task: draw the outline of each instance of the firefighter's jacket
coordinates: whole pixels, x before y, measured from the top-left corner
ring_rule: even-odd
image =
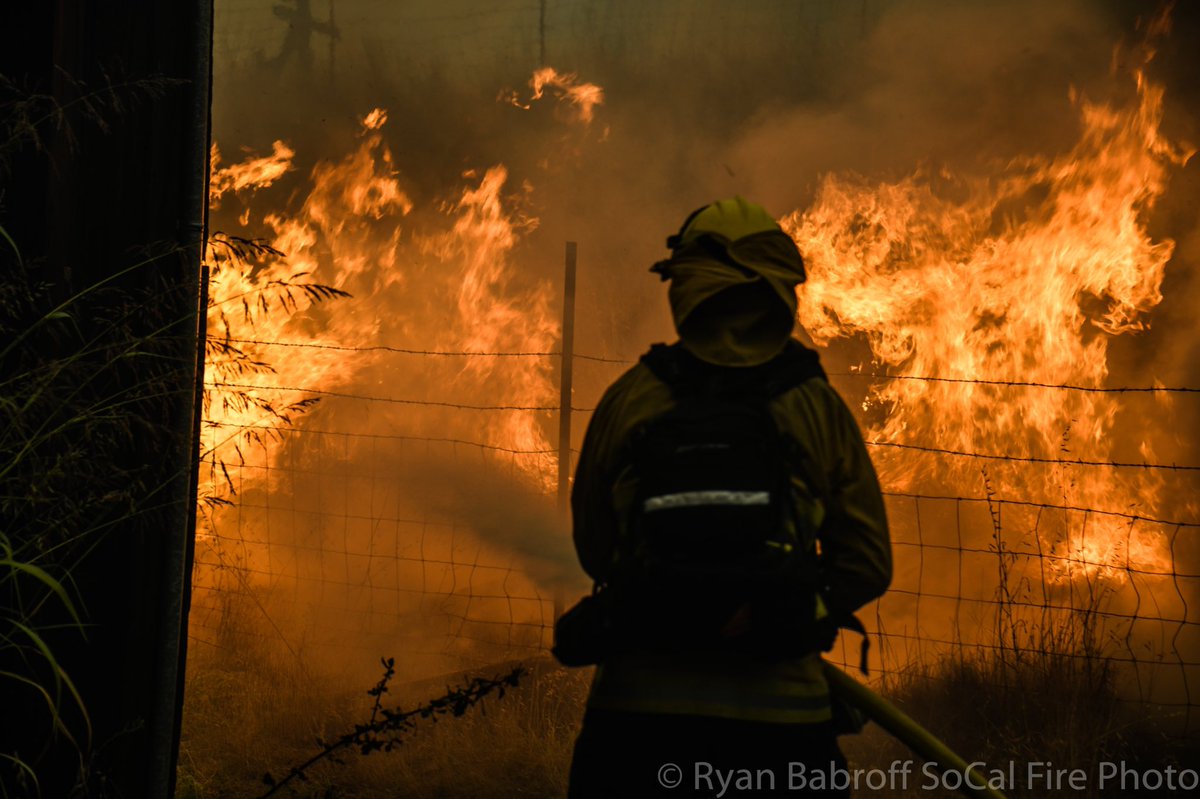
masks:
[[[813,378],[777,396],[768,407],[781,432],[802,447],[813,472],[808,478],[825,484],[809,487],[797,476],[793,480],[797,517],[810,519],[819,541],[805,543],[819,547],[825,590],[817,611],[852,612],[882,594],[890,582],[892,563],[885,511],[878,481],[854,418],[838,394],[823,378]],[[700,653],[627,652],[611,656],[596,671],[588,707],[637,712],[688,714],[767,722],[816,723],[831,719],[829,695],[817,654],[786,660],[770,660],[737,653]],[[572,497],[575,545],[583,568],[593,579],[604,583],[627,514],[637,492],[627,454],[627,443],[634,430],[674,406],[670,388],[639,362],[608,388],[590,421],[576,471]],[[700,279],[689,281],[686,274],[673,274],[672,305],[684,347],[711,363],[734,365],[764,362],[781,350],[791,333],[794,304],[769,300],[764,293],[755,300],[738,299],[732,336],[680,324],[679,308],[697,309],[729,285],[712,279],[713,269],[704,269]],[[693,316],[718,325],[728,312]],[[738,335],[738,329],[759,331],[757,336]],[[689,287],[701,296],[688,296]]]

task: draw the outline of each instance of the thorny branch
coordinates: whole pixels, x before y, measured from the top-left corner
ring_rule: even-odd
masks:
[[[382,658],[384,674],[378,683],[366,693],[375,698],[369,719],[331,741],[318,738],[319,751],[302,763],[291,768],[284,777],[278,780],[270,773],[264,774],[263,781],[269,788],[257,799],[266,799],[276,794],[295,780],[306,781],[308,770],[325,759],[339,764],[338,752],[353,748],[365,756],[377,751],[390,752],[403,742],[403,737],[417,726],[417,721],[431,718],[435,723],[440,716],[450,715],[460,717],[494,691],[498,699],[504,698],[507,688],[517,687],[526,670],[518,665],[507,674],[497,678],[475,677],[465,686],[448,690],[446,694],[410,710],[391,709],[383,706],[383,695],[388,692],[388,685],[395,674],[395,658]]]

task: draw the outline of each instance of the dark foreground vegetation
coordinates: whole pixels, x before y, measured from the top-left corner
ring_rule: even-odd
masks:
[[[189,519],[194,507],[192,440],[199,349],[197,335],[207,133],[207,30],[202,4],[8,3],[0,5],[0,796],[83,797],[163,795],[173,776]]]

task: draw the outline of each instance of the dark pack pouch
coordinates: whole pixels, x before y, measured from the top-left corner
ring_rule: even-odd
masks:
[[[635,432],[627,456],[640,482],[609,585],[613,633],[609,645],[635,649],[740,651],[766,657],[792,657],[817,650],[814,631],[815,597],[819,580],[810,542],[797,535],[790,480],[795,473],[807,481],[807,471],[778,429],[766,407],[772,398],[808,379],[824,376],[815,353],[791,341],[783,353],[759,367],[725,368],[704,363],[679,346],[656,345],[642,360],[672,390],[677,406]]]
[[[605,606],[607,598],[598,591],[584,597],[555,621],[554,640],[551,653],[563,665],[569,667],[581,667],[600,664],[612,648],[610,614]]]

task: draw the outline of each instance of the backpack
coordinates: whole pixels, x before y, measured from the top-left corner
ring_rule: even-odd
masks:
[[[815,533],[796,513],[791,479],[798,478],[819,498],[819,483],[811,479],[802,448],[779,430],[767,407],[774,398],[809,379],[825,377],[815,353],[790,340],[783,353],[759,367],[724,368],[702,362],[679,345],[655,345],[641,360],[672,391],[675,407],[634,430],[624,457],[638,483],[636,495],[623,524],[608,584],[601,593],[609,630],[609,648],[674,651],[736,651],[771,657],[790,657],[824,648],[815,620],[817,592],[820,582]]]

